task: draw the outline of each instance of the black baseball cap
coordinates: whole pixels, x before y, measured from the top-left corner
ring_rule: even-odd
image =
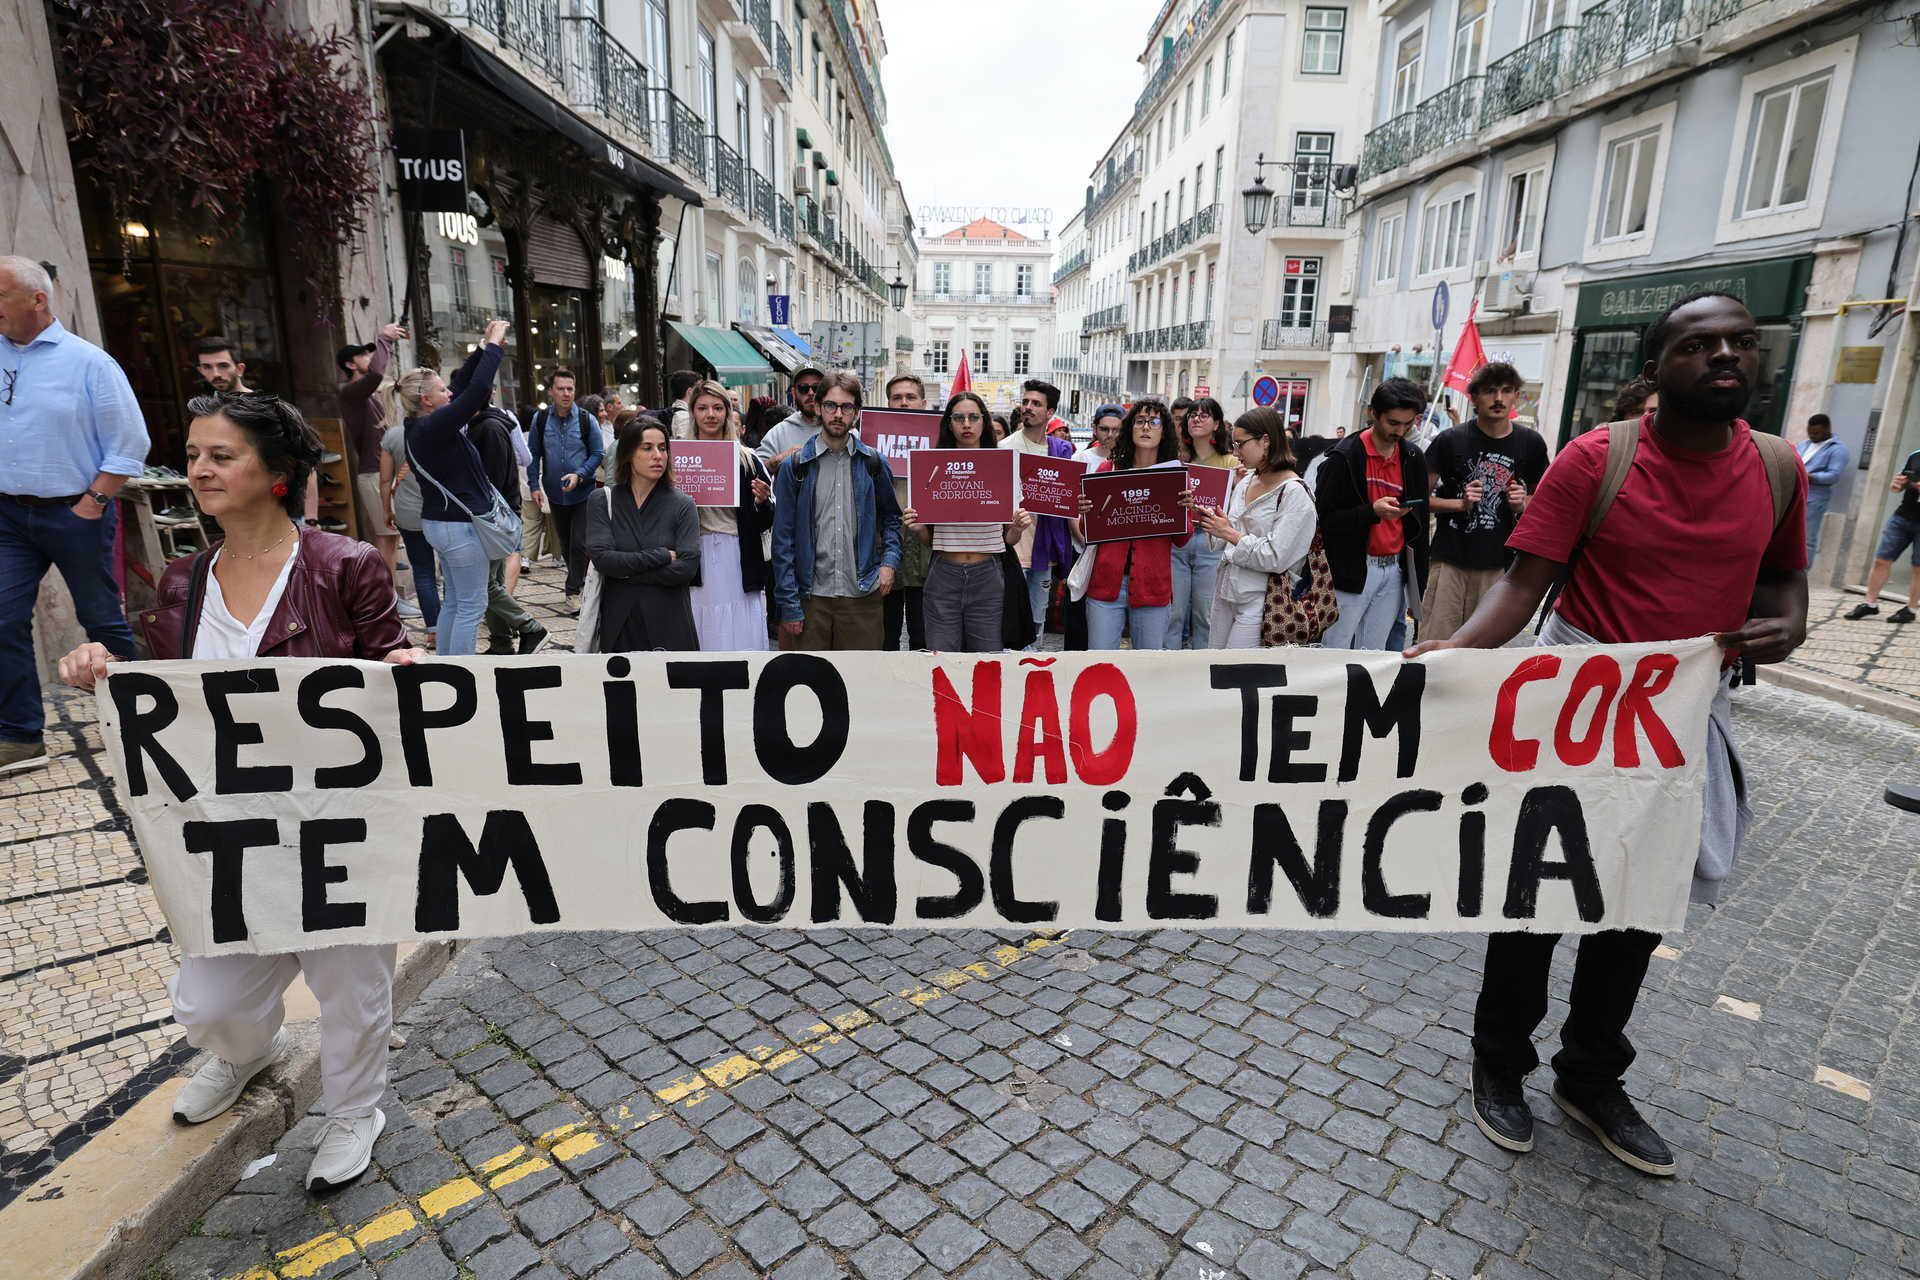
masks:
[[[376,344],[350,344],[342,346],[336,356],[336,365],[344,368],[348,361],[360,355],[373,352],[376,348]]]

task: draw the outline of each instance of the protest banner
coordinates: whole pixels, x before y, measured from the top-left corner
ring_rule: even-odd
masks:
[[[693,500],[697,507],[717,507],[734,508],[738,506],[740,473],[739,446],[735,441],[673,440],[670,444],[674,486]]]
[[[1179,501],[1187,491],[1187,468],[1175,465],[1085,475],[1081,481],[1083,491],[1093,504],[1085,516],[1085,540],[1092,543],[1165,535],[1180,536],[1189,531],[1187,510]]]
[[[1086,463],[1040,454],[1019,453],[1020,508],[1035,514],[1073,518],[1078,516],[1079,481],[1088,468]]]
[[[1197,504],[1217,510],[1225,510],[1234,472],[1230,469],[1210,466],[1194,466],[1187,469],[1188,484]]]
[[[308,659],[114,664],[98,697],[118,788],[175,939],[186,953],[264,952],[425,938],[718,925],[1105,928],[1193,927],[1437,931],[1672,929],[1682,927],[1701,823],[1706,729],[1721,653],[1708,638],[1669,645],[1443,651],[1409,663],[1392,654],[1303,649],[1106,654],[627,654],[438,659],[407,666]]]
[[[941,415],[939,411],[876,409],[862,410],[858,428],[861,439],[887,459],[897,479],[908,476],[908,454],[915,449],[932,449],[937,442]]]
[[[908,501],[922,524],[1005,523],[1012,520],[1014,497],[1014,453],[990,448],[911,450]]]

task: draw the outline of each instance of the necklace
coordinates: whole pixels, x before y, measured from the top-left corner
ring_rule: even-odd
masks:
[[[283,545],[298,532],[297,528],[290,525],[288,533],[271,545],[261,550],[251,554],[243,554],[231,551],[230,546],[223,549],[235,559],[252,561],[272,551]]]

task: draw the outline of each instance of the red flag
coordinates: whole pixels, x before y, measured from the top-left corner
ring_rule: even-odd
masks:
[[[1476,372],[1487,363],[1487,356],[1475,321],[1477,299],[1471,307],[1462,333],[1456,344],[1452,357],[1443,377],[1443,386],[1464,393]]]
[[[949,397],[960,392],[971,390],[971,380],[967,356],[967,352],[963,349],[961,353],[959,365],[948,392]]]

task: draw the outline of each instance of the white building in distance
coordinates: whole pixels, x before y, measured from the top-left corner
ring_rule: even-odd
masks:
[[[1055,308],[1050,276],[1055,243],[1047,237],[1031,238],[984,217],[940,235],[920,238],[910,313],[915,347],[915,369],[926,381],[930,404],[942,400],[965,351],[974,388],[995,409],[1006,409],[1017,403],[1019,383],[1030,377],[1052,377],[1055,346]]]

